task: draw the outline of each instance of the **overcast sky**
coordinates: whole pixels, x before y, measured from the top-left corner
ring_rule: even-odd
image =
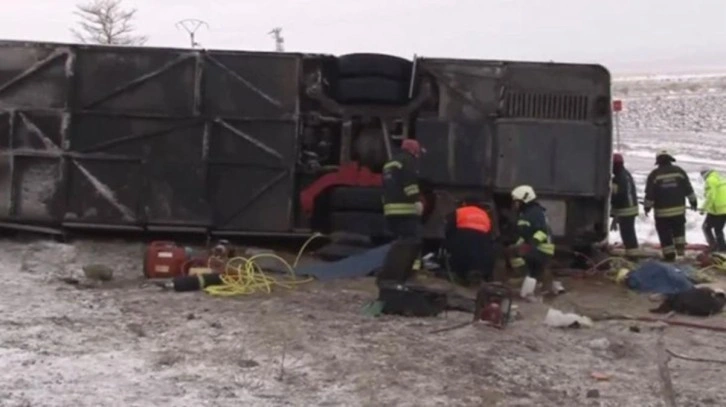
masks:
[[[206,48],[265,50],[275,49],[273,39],[266,34],[272,27],[282,26],[287,51],[313,52],[339,54],[364,51],[390,53],[409,57],[413,55],[491,59],[547,60],[602,63],[615,72],[655,73],[659,72],[726,71],[726,0],[355,0],[123,0],[128,6],[138,8],[137,31],[150,36],[149,45],[185,47],[190,43],[184,32],[176,29],[175,22],[185,18],[196,18],[208,22],[210,29],[200,28],[197,40]],[[0,29],[0,38],[72,42],[69,30],[76,20],[73,11],[77,0],[3,0]]]

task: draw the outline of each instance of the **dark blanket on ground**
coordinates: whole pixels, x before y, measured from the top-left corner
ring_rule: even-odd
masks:
[[[649,311],[656,313],[667,313],[673,311],[686,315],[701,316],[708,316],[720,313],[726,303],[726,298],[723,293],[717,292],[709,288],[694,288],[683,292],[667,295],[665,299],[658,308]]]

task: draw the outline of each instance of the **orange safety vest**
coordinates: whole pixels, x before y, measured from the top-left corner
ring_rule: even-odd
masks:
[[[491,230],[491,221],[487,212],[479,207],[473,206],[467,206],[456,209],[456,223],[457,229],[469,229],[485,233],[489,233]]]

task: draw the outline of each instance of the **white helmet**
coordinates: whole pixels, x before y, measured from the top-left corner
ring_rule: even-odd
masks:
[[[534,190],[531,186],[527,185],[520,185],[512,190],[511,194],[512,200],[517,201],[521,201],[527,203],[534,201],[536,199],[536,195]]]

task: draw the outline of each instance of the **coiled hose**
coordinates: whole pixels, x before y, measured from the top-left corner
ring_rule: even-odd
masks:
[[[261,292],[270,294],[275,287],[280,287],[288,289],[293,289],[298,285],[313,281],[313,278],[298,278],[295,273],[295,268],[310,243],[317,238],[324,237],[322,233],[316,233],[307,239],[298,252],[292,265],[278,255],[270,253],[262,253],[247,258],[237,256],[226,261],[221,276],[223,284],[207,287],[203,290],[212,296],[230,296],[247,295]],[[273,277],[264,271],[258,262],[264,258],[272,258],[281,263],[287,271],[287,275],[280,278]],[[210,265],[214,261],[222,261],[215,257],[210,257],[209,261]]]

